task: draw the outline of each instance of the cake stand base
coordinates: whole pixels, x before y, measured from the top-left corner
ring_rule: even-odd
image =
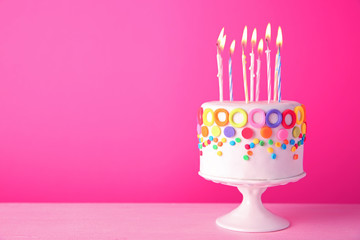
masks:
[[[286,184],[290,182],[294,182],[304,177],[307,174],[303,173],[294,177],[284,179],[270,180],[245,180],[227,179],[209,176],[199,173],[203,177],[208,180],[214,181],[214,182],[237,187],[243,196],[243,200],[239,207],[227,214],[221,217],[216,220],[217,225],[224,228],[236,231],[251,232],[265,232],[276,231],[284,229],[290,225],[289,221],[272,213],[264,207],[261,198],[262,195],[268,187]]]

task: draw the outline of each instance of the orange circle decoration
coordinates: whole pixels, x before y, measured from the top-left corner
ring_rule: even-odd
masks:
[[[260,133],[263,138],[270,138],[272,135],[272,129],[270,127],[266,126],[265,126],[261,128]]]
[[[215,109],[214,115],[215,123],[219,126],[226,126],[229,122],[229,113],[226,109],[220,108],[216,110]],[[224,121],[220,121],[218,116],[221,112],[225,114],[226,116],[225,120]]]
[[[207,137],[209,134],[209,132],[208,127],[204,126],[202,126],[201,131],[201,132],[203,136],[203,137]]]

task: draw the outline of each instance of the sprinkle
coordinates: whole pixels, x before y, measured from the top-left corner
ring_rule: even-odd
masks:
[[[250,145],[248,144],[246,144],[245,147],[245,149],[248,149],[246,150],[250,149]]]
[[[245,155],[243,157],[244,160],[249,160],[249,156]]]
[[[222,152],[220,151],[218,151],[217,154],[218,156],[222,156]]]
[[[224,143],[227,141],[226,138],[222,138],[221,141]]]
[[[205,147],[206,147],[205,143],[203,143],[202,146]]]
[[[199,137],[199,143],[201,143],[201,139]]]
[[[250,148],[254,148],[255,146],[255,144],[254,143],[250,143]]]
[[[271,145],[273,145],[273,140],[269,139],[268,143]]]
[[[208,146],[208,142],[206,142],[208,141],[204,142],[205,146]]]
[[[248,151],[247,153],[250,157],[251,155],[252,157],[253,153],[252,151]]]
[[[211,141],[213,141],[213,136],[210,136],[209,139]]]
[[[260,140],[259,144],[260,146],[264,146],[265,142],[262,140]]]
[[[235,145],[235,141],[230,141],[230,145],[234,146]]]
[[[272,147],[268,147],[267,150],[269,153],[273,153],[273,151],[274,151]]]
[[[198,146],[199,149],[202,149],[202,144],[199,143]]]
[[[201,137],[201,142],[203,142],[203,137]]]
[[[302,138],[302,134],[300,132],[299,138]]]
[[[298,146],[300,146],[302,145],[301,141],[302,140],[298,141],[297,145],[298,143]]]
[[[283,143],[287,145],[289,142],[286,138],[283,142],[285,142]]]
[[[298,154],[294,154],[293,159],[296,160],[298,159]]]
[[[293,139],[291,139],[290,142],[291,145],[294,145],[295,144],[295,140]]]
[[[286,148],[286,144],[282,144],[281,147],[284,151]]]
[[[199,152],[200,154],[201,157],[203,154],[203,152],[202,151]]]
[[[280,147],[281,145],[281,143],[280,142],[276,142],[275,145],[276,147]]]
[[[295,152],[296,151],[296,147],[294,145],[291,149],[292,152]]]
[[[240,141],[241,143],[241,139],[240,138],[236,138],[235,141],[239,143]]]
[[[200,138],[200,135],[198,133],[197,138]]]
[[[220,148],[223,144],[223,142],[218,142],[217,146],[218,145]]]
[[[217,145],[213,145],[213,149],[216,150],[218,149],[218,146]]]
[[[207,140],[208,145],[211,144],[211,141],[209,140]]]
[[[253,141],[254,144],[258,144],[259,143],[259,139],[255,138]]]
[[[298,148],[298,144],[296,144],[293,146],[297,149]]]
[[[216,144],[218,142],[218,138],[214,138],[213,140]]]
[[[274,152],[271,156],[272,159],[276,159],[276,154]]]

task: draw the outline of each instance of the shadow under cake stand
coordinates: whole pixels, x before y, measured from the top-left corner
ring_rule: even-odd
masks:
[[[199,175],[206,179],[214,182],[236,187],[237,187],[243,196],[243,200],[239,207],[238,207],[229,213],[217,219],[216,222],[220,227],[236,231],[251,232],[265,232],[276,231],[284,229],[290,225],[289,221],[272,213],[264,207],[261,198],[261,196],[266,189],[273,186],[284,185],[291,182],[295,182],[306,176],[306,172],[296,176],[288,178],[271,180],[244,180],[225,178],[210,176],[199,172]]]

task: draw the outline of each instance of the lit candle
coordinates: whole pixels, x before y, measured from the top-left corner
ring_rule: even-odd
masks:
[[[254,46],[256,46],[257,36],[257,34],[256,27],[253,31],[251,39],[252,52],[250,54],[250,59],[251,61],[249,69],[250,71],[250,102],[253,102],[254,100],[254,81],[255,77],[254,70],[254,60],[255,62],[254,55]]]
[[[235,40],[233,40],[230,46],[230,50],[229,67],[229,85],[230,97],[230,101],[233,101],[233,92],[232,71],[232,55],[234,51],[235,47]]]
[[[282,33],[281,28],[280,26],[278,29],[278,33],[276,41],[276,44],[278,48],[278,59],[277,64],[278,64],[277,69],[278,91],[278,101],[281,102],[281,60],[280,49],[282,45],[283,41]]]
[[[245,26],[243,33],[242,40],[241,45],[242,43],[242,56],[243,74],[244,88],[245,100],[247,104],[249,100],[248,93],[247,83],[246,72],[246,57],[244,53],[245,48],[247,43],[247,26]]]
[[[267,88],[268,98],[268,103],[270,103],[271,95],[271,75],[270,58],[270,52],[271,52],[269,48],[269,43],[271,39],[271,26],[269,22],[266,29],[265,39],[267,44],[266,56],[267,60],[267,84],[268,90]]]
[[[261,64],[260,57],[263,51],[263,42],[262,38],[259,42],[258,49],[258,54],[257,65],[256,82],[256,101],[259,101],[260,87],[260,70]]]
[[[220,101],[223,101],[223,66],[221,54],[221,51],[223,51],[226,39],[226,34],[224,37],[224,28],[222,28],[217,41],[217,60],[218,72],[217,76],[219,81],[219,95]]]

